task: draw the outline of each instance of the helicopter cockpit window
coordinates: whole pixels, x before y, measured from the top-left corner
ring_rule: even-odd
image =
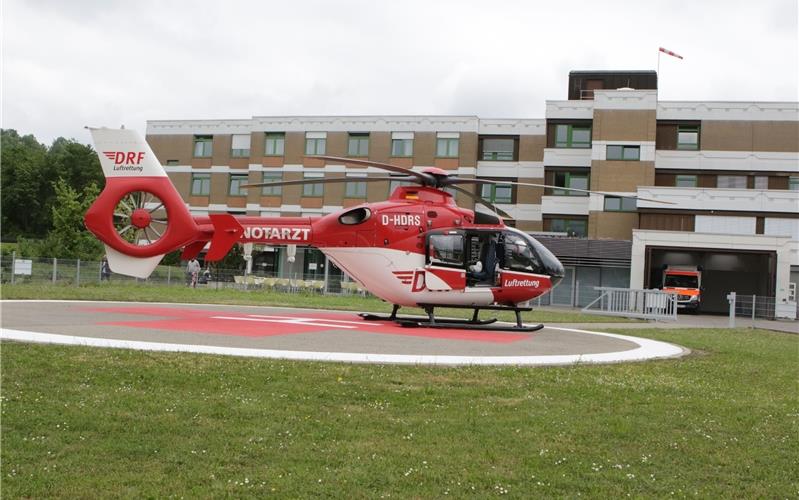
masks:
[[[506,234],[504,243],[505,251],[505,259],[504,266],[509,269],[525,272],[537,272],[540,268],[540,263],[536,254],[526,240],[516,234]]]
[[[339,218],[339,222],[344,225],[354,225],[359,224],[367,220],[371,216],[371,211],[367,208],[358,208],[349,211],[343,214]]]
[[[429,252],[430,262],[434,264],[455,265],[460,266],[464,264],[464,253],[463,236],[460,234],[440,234],[429,236]]]

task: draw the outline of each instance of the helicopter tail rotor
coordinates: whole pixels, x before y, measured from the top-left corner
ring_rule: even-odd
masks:
[[[111,271],[141,278],[146,278],[155,268],[165,254],[198,239],[200,231],[183,201],[149,146],[134,129],[90,128],[106,181],[106,187],[84,216],[85,225],[105,246]]]

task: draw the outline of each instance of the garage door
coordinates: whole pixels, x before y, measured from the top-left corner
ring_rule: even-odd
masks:
[[[739,294],[767,296],[774,297],[776,270],[776,252],[756,252],[722,251],[714,249],[699,249],[646,247],[647,270],[644,287],[651,288],[660,288],[662,284],[662,270],[668,266],[702,266],[702,308],[703,312],[711,312],[724,313],[728,312],[727,294],[731,291],[735,291]]]

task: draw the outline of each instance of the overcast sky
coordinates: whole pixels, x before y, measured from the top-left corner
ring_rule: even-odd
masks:
[[[797,0],[583,1],[553,2],[533,1],[409,0],[381,1],[218,1],[4,0],[2,4],[2,127],[34,134],[44,143],[62,135],[89,142],[83,126],[127,126],[144,132],[147,119],[208,119],[279,115],[449,114],[501,117],[544,118],[546,100],[565,100],[569,70],[656,69],[660,45],[686,58],[661,57],[659,99],[669,100],[797,101],[799,45]]]

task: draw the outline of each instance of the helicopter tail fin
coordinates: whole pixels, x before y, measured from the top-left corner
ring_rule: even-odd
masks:
[[[140,278],[148,277],[166,253],[176,250],[200,238],[201,232],[182,199],[149,146],[137,131],[129,129],[90,128],[106,181],[105,188],[86,213],[84,220],[86,227],[105,245],[110,268],[114,272]]]

